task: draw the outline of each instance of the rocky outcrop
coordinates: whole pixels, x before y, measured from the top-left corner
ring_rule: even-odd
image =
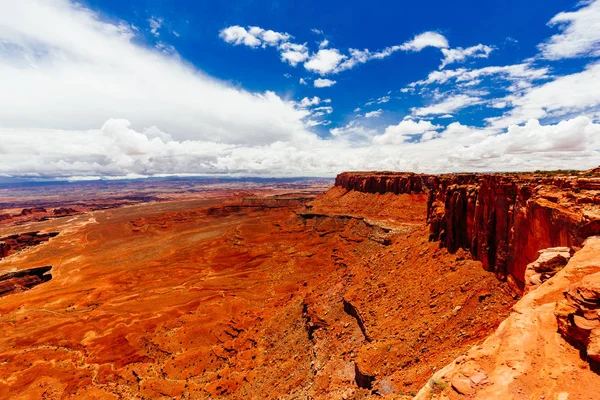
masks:
[[[582,360],[579,350],[565,342],[565,338],[587,351],[587,355],[593,360],[598,358],[598,311],[600,307],[600,266],[597,261],[600,250],[600,237],[593,237],[586,240],[582,249],[573,255],[566,266],[538,288],[525,294],[513,307],[514,312],[482,343],[473,347],[466,353],[435,373],[430,381],[421,390],[414,399],[421,400],[429,399],[442,388],[441,398],[456,399],[460,398],[487,399],[591,399],[597,397],[598,374],[595,368]]]
[[[22,209],[21,213],[20,214],[21,216],[25,216],[30,215],[36,213],[46,213],[47,211],[45,208],[41,207],[34,207],[32,208],[28,208]]]
[[[336,185],[345,189],[371,193],[429,193],[427,217],[430,227],[430,240],[438,241],[452,253],[461,248],[469,251],[475,259],[482,262],[484,268],[497,274],[500,279],[507,279],[516,291],[522,291],[525,286],[525,273],[527,265],[538,259],[538,250],[557,246],[579,247],[586,238],[600,233],[600,177],[560,176],[549,174],[463,174],[429,175],[406,173],[394,173],[354,172],[340,174],[336,179]]]
[[[35,232],[26,232],[28,233],[16,234],[0,238],[0,259],[25,248],[35,246],[47,241],[51,238],[57,236],[58,232],[43,233]]]
[[[526,291],[531,290],[535,288],[553,276],[559,271],[566,266],[574,251],[568,247],[555,247],[538,251],[538,258],[533,262],[527,265],[527,268],[525,274],[525,287]]]
[[[0,297],[30,289],[35,286],[48,281],[52,279],[52,275],[47,273],[53,267],[49,266],[43,266],[45,267],[40,267],[16,271],[0,272]]]
[[[356,362],[354,365],[355,369],[355,380],[356,384],[359,388],[368,389],[372,389],[373,382],[375,381],[375,376],[364,373],[361,371],[359,366]]]
[[[366,341],[370,343],[371,339],[367,333],[363,317],[359,310],[347,299],[343,299],[343,308],[346,313],[356,319],[358,325]]]
[[[78,213],[78,211],[72,208],[68,207],[67,208],[61,207],[62,208],[57,208],[53,210],[53,214],[56,216],[66,216],[76,214]]]
[[[585,277],[579,282],[571,286],[565,293],[565,299],[557,303],[555,312],[557,319],[559,331],[565,339],[585,351],[588,357],[598,363],[600,363],[600,272]]]

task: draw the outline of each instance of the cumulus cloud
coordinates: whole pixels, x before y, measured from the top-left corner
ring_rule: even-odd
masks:
[[[447,38],[438,32],[430,31],[424,32],[415,36],[410,40],[398,45],[391,46],[375,51],[364,49],[349,48],[348,55],[335,48],[329,48],[329,41],[324,39],[318,43],[318,48],[315,52],[311,52],[306,44],[298,44],[288,41],[293,37],[286,33],[280,33],[256,27],[245,28],[237,25],[223,29],[220,33],[220,37],[226,42],[236,45],[244,45],[255,48],[259,47],[276,46],[281,53],[281,60],[295,66],[302,62],[306,70],[322,75],[335,74],[348,70],[372,60],[380,60],[386,58],[399,51],[418,52],[428,47],[439,48],[443,53],[444,57],[441,68],[451,63],[464,61],[468,58],[486,58],[494,48],[481,44],[463,49],[463,48],[450,49]],[[312,32],[321,35],[322,31],[313,29]],[[266,40],[267,34],[270,40]]]
[[[415,36],[412,40],[406,42],[400,46],[402,50],[419,51],[427,47],[432,47],[442,49],[449,47],[448,41],[445,36],[441,34],[436,32],[428,31]]]
[[[383,109],[379,109],[377,110],[365,113],[365,118],[376,118],[380,117],[383,113]]]
[[[337,82],[334,80],[318,78],[314,80],[313,84],[315,88],[321,88],[330,87],[336,84]]]
[[[565,58],[569,58],[587,56],[600,56],[600,1],[596,0],[587,1],[581,2],[582,7],[575,11],[571,12],[562,12],[553,17],[548,24],[552,27],[556,26],[562,32],[553,36],[539,46],[542,56],[547,59],[554,60]]]
[[[269,46],[276,46],[282,43],[286,43],[291,37],[291,35],[261,28],[256,26],[251,26],[247,29],[238,25],[234,25],[221,30],[219,35],[225,42],[237,45],[245,45],[251,47],[255,47],[260,46],[264,47]]]
[[[303,62],[309,57],[308,49],[305,44],[296,44],[287,42],[283,42],[279,47],[281,57],[282,61],[286,62],[293,66]]]
[[[304,97],[299,103],[300,106],[305,108],[306,107],[317,105],[321,102],[321,99],[317,96],[315,96],[311,98],[308,97]]]
[[[236,45],[244,45],[252,47],[256,47],[262,44],[260,39],[255,36],[251,34],[243,27],[235,25],[237,26],[231,26],[222,30],[219,35],[225,42],[230,43]]]
[[[465,61],[468,58],[488,58],[490,53],[494,50],[494,48],[483,44],[478,44],[478,45],[465,48],[460,47],[451,49],[442,48],[441,50],[444,57],[440,66],[440,69],[442,69],[446,66],[452,63]]]
[[[305,69],[315,72],[322,75],[325,75],[334,71],[343,60],[348,57],[341,54],[338,49],[320,49],[317,53],[313,54],[308,61],[304,63]]]
[[[338,139],[341,139],[350,142],[364,142],[368,140],[377,133],[376,129],[367,127],[361,123],[357,120],[352,120],[344,126],[331,129],[330,130],[331,135]]]
[[[513,160],[518,159],[526,164],[536,162],[539,166],[539,158],[549,159],[553,157],[573,158],[578,157],[597,157],[597,150],[600,146],[600,124],[593,123],[588,117],[579,116],[572,119],[563,121],[553,125],[541,125],[538,120],[532,119],[522,126],[514,125],[510,126],[506,133],[490,136],[481,142],[457,151],[462,156],[467,159],[508,159]],[[538,156],[538,160],[530,160],[526,157],[536,154]]]
[[[281,60],[288,63],[293,66],[305,61],[309,56],[309,52],[306,44],[302,44],[294,43],[289,40],[292,38],[291,34],[278,32],[271,30],[266,30],[260,27],[255,26],[251,26],[247,29],[237,25],[226,27],[220,31],[219,36],[226,42],[235,45],[244,45],[254,48],[260,47],[264,48],[269,47],[275,47],[280,53]]]
[[[391,125],[386,128],[384,134],[373,137],[373,143],[382,145],[387,144],[398,144],[403,143],[415,137],[415,135],[421,135],[428,134],[432,135],[434,131],[440,128],[440,126],[432,124],[430,121],[420,120],[416,122],[411,119],[406,119],[395,125]]]

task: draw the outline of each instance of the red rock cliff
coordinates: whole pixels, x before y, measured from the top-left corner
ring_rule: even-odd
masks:
[[[576,176],[552,176],[540,174],[469,174],[429,175],[407,173],[378,172],[354,172],[337,175],[336,185],[346,189],[372,193],[429,193],[427,217],[430,225],[431,240],[439,240],[441,245],[454,252],[460,248],[467,250],[488,270],[496,272],[501,279],[514,280],[518,287],[522,290],[526,265],[535,260],[539,249],[560,246],[579,246],[587,236],[600,234],[600,178]]]

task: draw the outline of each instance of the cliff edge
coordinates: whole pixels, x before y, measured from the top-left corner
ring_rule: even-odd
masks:
[[[587,237],[600,234],[600,176],[594,170],[575,174],[560,173],[502,174],[455,174],[437,175],[385,172],[350,172],[339,174],[334,185],[345,189],[362,192],[383,194],[424,193],[428,195],[427,218],[430,228],[430,240],[437,241],[452,253],[461,248],[470,252],[476,260],[481,261],[485,269],[496,273],[500,279],[509,281],[515,291],[522,293],[527,285],[526,278],[527,265],[538,259],[538,250],[562,246],[578,249]]]

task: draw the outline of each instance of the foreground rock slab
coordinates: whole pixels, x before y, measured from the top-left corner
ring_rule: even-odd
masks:
[[[445,389],[442,395],[449,399],[462,398],[467,394],[474,399],[560,399],[592,400],[597,398],[600,379],[595,367],[582,358],[579,350],[567,341],[559,332],[559,328],[573,339],[571,326],[565,326],[565,310],[576,312],[580,310],[563,305],[564,293],[569,297],[584,293],[594,299],[600,267],[600,236],[587,239],[583,248],[572,257],[566,267],[536,289],[528,293],[513,307],[514,311],[489,338],[434,374],[431,381],[417,394],[416,399],[430,399],[437,389],[434,381],[451,382],[455,390]],[[454,381],[466,385],[464,377],[471,378],[472,393],[462,389],[463,385],[456,387]],[[584,326],[583,331],[591,331]],[[559,316],[557,321],[555,308]]]

